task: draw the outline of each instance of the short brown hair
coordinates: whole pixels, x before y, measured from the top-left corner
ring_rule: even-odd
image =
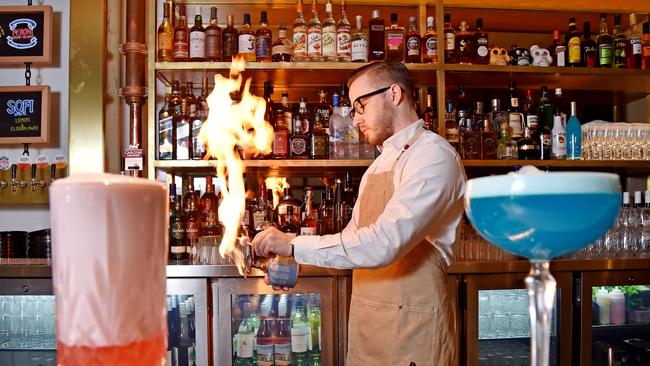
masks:
[[[408,69],[403,63],[393,62],[374,62],[353,71],[349,76],[347,84],[349,88],[355,80],[364,75],[370,77],[373,83],[383,86],[386,82],[399,85],[402,89],[407,97],[411,102],[414,102],[414,97],[415,83]]]

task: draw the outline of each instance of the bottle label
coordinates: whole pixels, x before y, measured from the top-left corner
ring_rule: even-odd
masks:
[[[219,30],[211,28],[207,28],[205,32],[205,56],[210,59],[219,59],[221,54],[222,42],[221,32]]]
[[[565,65],[565,47],[563,46],[559,46],[555,48],[556,58],[556,66],[560,67],[564,67]]]
[[[257,355],[257,364],[260,366],[272,366],[274,362],[274,344],[264,345],[259,345],[259,341],[256,347]]]
[[[349,28],[339,28],[337,35],[337,57],[342,58],[351,58],[351,34]]]
[[[171,34],[167,33],[160,33],[158,36],[158,49],[161,50],[172,50],[173,41],[173,37]]]
[[[217,224],[217,214],[213,209],[209,208],[203,211],[203,222],[202,224],[204,228],[212,228],[216,226]]]
[[[634,55],[641,55],[642,53],[642,41],[640,38],[636,37],[632,38],[631,37],[630,42],[633,56]]]
[[[532,130],[537,128],[538,122],[538,116],[533,114],[530,114],[526,116],[526,120],[527,126],[528,127]]]
[[[446,136],[447,140],[451,143],[458,143],[459,141],[459,129],[457,128],[447,128],[446,131]]]
[[[364,62],[368,60],[368,45],[367,40],[363,39],[359,40],[353,40],[351,43],[351,60],[354,61],[364,61]]]
[[[582,158],[581,145],[581,137],[574,134],[569,134],[567,137],[567,159],[572,160],[578,160]]]
[[[322,53],[324,57],[333,57],[331,58],[337,57],[337,37],[336,30],[335,26],[329,26],[323,28],[322,37]]]
[[[223,38],[223,54],[224,58],[233,56],[234,53],[236,53],[236,50],[234,49],[236,40],[236,34],[230,33],[225,33],[224,31]]]
[[[322,55],[322,34],[320,30],[311,30],[308,35],[307,52],[309,56],[313,57],[317,57]]]
[[[649,57],[650,57],[650,44],[646,45],[644,45],[642,51],[642,57],[646,58]],[[649,64],[648,66],[650,66]]]
[[[517,97],[513,97],[509,99],[511,99],[511,106],[516,108],[520,105],[518,103],[518,99]]]
[[[238,333],[237,350],[237,357],[242,358],[252,358],[253,354],[254,335],[252,333],[246,334]]]
[[[174,59],[184,59],[189,57],[189,45],[187,41],[186,42],[187,36],[186,38],[187,33],[184,31],[176,31],[174,35],[173,55]]]
[[[274,132],[274,137],[272,149],[274,155],[284,155],[288,154],[288,130],[278,130]]]
[[[446,42],[445,46],[445,50],[454,50],[455,48],[455,38],[454,33],[448,32],[450,33],[445,33],[445,38]]]
[[[409,38],[407,41],[407,55],[410,56],[420,56],[421,49],[420,38],[414,36]]]
[[[189,58],[205,58],[205,32],[197,31],[193,31],[195,32],[190,32],[190,41]]]
[[[255,38],[256,45],[255,49],[256,57],[260,59],[263,58],[269,58],[271,55],[271,36],[259,36]]]
[[[266,216],[264,211],[255,211],[253,214],[253,224],[255,228],[259,228],[263,226],[263,224],[266,220]]]
[[[197,222],[190,220],[186,222],[186,237],[189,239],[194,239],[199,237],[199,226]]]
[[[294,353],[303,353],[307,352],[308,348],[308,334],[306,326],[295,326],[291,328],[291,351]]]
[[[300,234],[298,235],[316,235],[316,228],[314,227],[301,227],[300,230]]]
[[[306,32],[302,31],[296,31],[294,28],[293,39],[293,55],[296,57],[306,57],[307,53],[307,36]]]
[[[481,57],[485,57],[487,56],[489,52],[488,45],[488,39],[485,37],[481,37],[477,39],[477,44],[478,46],[476,50],[477,50],[477,55]]]
[[[290,151],[292,155],[299,156],[300,156],[304,155],[307,151],[307,144],[304,138],[293,138],[291,141]]]
[[[386,42],[389,50],[397,51],[400,47],[403,47],[404,42],[404,38],[403,34],[399,33],[398,34],[394,33],[388,33]]]
[[[425,44],[426,50],[426,56],[434,62],[436,62],[438,57],[437,46],[437,40],[435,37],[431,37],[429,38],[428,38]]]
[[[278,55],[289,55],[292,53],[292,49],[290,43],[284,41],[280,44],[276,45],[272,47],[272,54],[273,56]]]
[[[274,358],[276,366],[286,366],[291,364],[291,343],[276,343],[274,346],[275,350]]]
[[[384,25],[381,25],[373,24],[370,29],[371,31],[375,31],[382,32],[384,31]]]
[[[568,42],[568,59],[569,63],[580,63],[581,61],[581,42],[580,37],[571,37]]]
[[[311,141],[310,145],[311,149],[311,153],[313,157],[324,157],[328,155],[328,147],[329,141],[328,135],[324,134],[325,135],[313,135]]]
[[[243,34],[238,37],[238,53],[241,54],[254,54],[255,52],[255,38],[253,35],[249,34]]]
[[[522,127],[523,117],[521,113],[510,113],[509,116],[509,126],[511,130],[511,137],[516,138],[517,138],[521,137],[522,133]]]
[[[612,63],[612,45],[610,44],[601,44],[598,46],[599,58],[599,64],[602,65],[611,65]]]
[[[173,254],[183,254],[187,252],[187,250],[186,246],[182,245],[173,245],[171,246],[170,247],[170,252]]]

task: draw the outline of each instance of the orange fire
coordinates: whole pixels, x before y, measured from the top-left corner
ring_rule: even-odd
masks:
[[[273,128],[264,118],[266,104],[265,100],[250,93],[251,78],[247,79],[240,93],[243,79],[241,74],[245,68],[245,62],[239,58],[232,61],[229,79],[216,73],[214,89],[207,98],[210,113],[199,134],[199,138],[207,148],[206,159],[212,158],[217,160],[217,175],[223,199],[219,207],[218,214],[224,227],[223,236],[219,250],[222,257],[229,256],[237,265],[241,274],[244,263],[243,254],[235,244],[239,241],[240,229],[245,210],[244,166],[240,158],[239,151],[267,154],[271,152],[273,137]],[[231,95],[239,93],[242,99],[238,102],[232,99]]]
[[[278,204],[284,192],[284,188],[288,188],[291,186],[287,182],[286,178],[280,177],[267,177],[265,181],[265,186],[266,184],[267,189],[272,189],[273,193],[273,207],[275,208]]]

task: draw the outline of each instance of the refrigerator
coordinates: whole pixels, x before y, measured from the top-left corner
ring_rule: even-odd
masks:
[[[345,352],[339,339],[341,333],[345,335],[347,312],[342,319],[338,313],[345,312],[345,300],[340,309],[338,303],[339,291],[345,296],[346,287],[337,283],[346,281],[333,276],[321,277],[309,277],[305,276],[300,278],[295,287],[289,291],[275,291],[259,277],[239,278],[215,278],[212,283],[213,305],[213,348],[214,365],[219,366],[247,365],[270,366],[313,366],[342,364],[338,358]]]
[[[583,302],[581,318],[581,365],[624,365],[637,366],[650,365],[650,271],[605,271],[583,272],[579,281],[580,293]]]
[[[524,282],[527,273],[500,273],[498,274],[466,274],[449,283],[458,287],[452,295],[458,300],[457,330],[466,334],[459,334],[459,356],[461,365],[515,365],[530,365],[530,330],[527,293]],[[558,283],[552,322],[550,360],[551,365],[571,365],[572,295],[572,278],[569,272],[552,273]]]

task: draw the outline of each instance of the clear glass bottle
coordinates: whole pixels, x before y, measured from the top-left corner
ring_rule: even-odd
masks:
[[[287,37],[287,31],[286,24],[282,23],[278,30],[278,38],[275,42],[272,47],[272,61],[275,62],[291,62],[293,58],[292,53],[292,45],[291,41]]]
[[[613,40],[612,36],[608,32],[607,18],[607,14],[603,13],[600,16],[600,30],[596,40],[597,45],[598,49],[598,65],[601,67],[612,67],[613,61]]]
[[[211,7],[211,15],[210,22],[205,29],[206,36],[205,47],[205,57],[207,61],[217,62],[222,60],[222,29],[218,26],[217,7]]]
[[[244,16],[243,24],[239,31],[238,38],[238,54],[243,60],[251,62],[256,60],[255,49],[255,36],[252,31],[251,26],[251,18],[249,13],[245,13]]]
[[[381,18],[379,10],[376,9],[372,11],[372,17],[369,21],[368,52],[368,61],[383,61],[385,57],[385,22],[383,18]]]
[[[362,16],[357,14],[356,19],[356,28],[351,38],[351,62],[368,62],[368,37],[365,33],[362,28]]]
[[[567,157],[566,134],[565,126],[563,120],[562,113],[559,104],[555,104],[555,110],[553,120],[553,126],[551,131],[552,135],[551,150],[551,159],[559,160],[563,160]]]
[[[205,30],[202,25],[202,18],[200,14],[196,14],[194,22],[194,26],[190,29],[189,46],[189,57],[190,61],[196,61],[200,62],[205,60],[205,43],[206,35]]]
[[[322,31],[322,25],[318,17],[317,7],[316,0],[312,0],[312,16],[308,23],[307,40],[307,52],[309,61],[315,62],[319,62],[323,61]]]
[[[422,55],[424,63],[438,63],[438,53],[437,34],[435,28],[434,16],[428,16],[427,19],[427,29],[422,41],[423,47]]]
[[[406,38],[406,58],[405,62],[410,63],[422,63],[422,38],[417,28],[416,19],[413,15],[412,17],[409,17],[409,29]]]
[[[333,209],[332,188],[326,187],[324,192],[321,197],[321,204],[319,208],[319,212],[318,229],[317,228],[318,235],[334,234],[334,222],[333,220],[334,216]]]
[[[309,130],[310,122],[310,118],[307,109],[305,98],[300,98],[300,107],[297,116],[294,121],[294,126],[291,133],[289,143],[290,155],[291,159],[305,159],[309,157],[309,153],[308,149],[309,145],[309,138],[307,134]]]
[[[174,31],[170,21],[170,11],[171,3],[167,2],[163,2],[163,19],[157,30],[157,46],[158,44],[157,58],[159,62],[168,62],[173,61],[173,43]]]
[[[322,56],[324,61],[329,62],[338,62],[337,51],[337,26],[336,22],[332,16],[332,4],[330,0],[326,4],[326,16],[322,24]]]
[[[261,14],[259,27],[256,32],[255,37],[255,46],[256,62],[268,62],[272,61],[271,53],[272,37],[272,32],[268,25],[267,11],[262,11]]]
[[[298,0],[296,7],[297,17],[294,21],[293,26],[293,60],[297,62],[303,62],[308,60],[308,37],[307,39],[308,26],[303,14],[302,0]]]
[[[337,57],[338,61],[343,62],[351,62],[351,44],[352,40],[351,25],[347,17],[347,12],[346,7],[345,0],[341,0],[341,17],[336,26],[337,30],[336,46],[337,48]]]
[[[391,13],[390,17],[391,21],[391,26],[385,30],[385,60],[388,62],[404,62],[404,51],[405,35],[404,28],[398,25],[398,17],[397,13]]]
[[[500,135],[499,139],[497,143],[497,158],[503,160],[516,160],[518,157],[518,148],[516,142],[510,138],[510,126],[506,123],[502,123],[500,130]]]

